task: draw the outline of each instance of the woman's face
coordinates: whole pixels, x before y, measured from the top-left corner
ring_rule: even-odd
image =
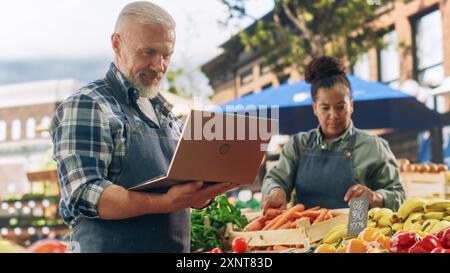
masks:
[[[343,133],[347,129],[350,124],[351,118],[353,111],[353,102],[351,98],[349,89],[345,85],[338,83],[332,87],[326,88],[319,88],[313,105],[314,115],[318,118],[322,132],[326,139],[332,139],[337,137]]]

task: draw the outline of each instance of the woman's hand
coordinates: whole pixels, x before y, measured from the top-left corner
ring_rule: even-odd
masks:
[[[371,207],[383,207],[384,205],[384,200],[380,193],[378,193],[363,185],[359,184],[358,184],[349,188],[347,192],[344,197],[344,202],[349,202],[351,199],[366,196],[368,197],[369,203]]]
[[[283,189],[279,188],[275,188],[270,191],[268,195],[263,198],[262,205],[263,211],[265,212],[268,208],[285,209],[286,207],[287,202],[286,193]]]

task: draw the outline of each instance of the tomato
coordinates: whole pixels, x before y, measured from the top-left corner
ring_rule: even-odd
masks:
[[[223,253],[223,251],[219,248],[215,247],[217,248],[213,248],[210,252],[211,253]]]
[[[43,239],[45,240],[38,241],[31,245],[28,249],[31,253],[66,253],[67,251],[67,246],[63,243],[59,241],[50,239]]]
[[[232,244],[232,248],[235,253],[246,253],[248,245],[247,241],[245,238],[241,237],[237,237],[233,240]]]

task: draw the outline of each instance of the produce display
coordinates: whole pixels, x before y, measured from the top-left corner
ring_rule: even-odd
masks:
[[[450,253],[450,200],[440,199],[426,199],[414,197],[406,199],[397,212],[384,208],[373,208],[369,209],[367,227],[356,236],[347,236],[347,222],[341,223],[343,218],[347,219],[348,215],[341,210],[331,210],[324,208],[316,207],[305,210],[303,205],[299,204],[285,210],[269,209],[262,215],[241,228],[239,232],[235,232],[236,237],[231,238],[231,247],[227,249],[217,242],[215,246],[206,247],[202,250],[214,253],[232,252],[236,253],[255,252],[296,252],[319,253]],[[311,234],[327,228],[320,238],[306,245],[290,244],[285,244],[265,246],[253,243],[251,239],[258,240],[259,235],[268,237],[268,233],[277,232],[291,235],[298,232],[306,226]],[[309,238],[316,238],[310,234]],[[294,240],[290,236],[288,240]],[[236,224],[235,229],[239,229]]]
[[[304,227],[312,227],[313,230],[322,223],[329,225],[331,220],[341,215],[347,220],[347,216],[343,214],[342,210],[332,210],[325,208],[321,208],[318,206],[305,210],[304,204],[298,204],[286,210],[273,209],[265,210],[265,214],[257,218],[251,222],[240,232],[235,230],[231,231],[231,237],[235,240],[240,237],[246,238],[249,242],[252,241],[248,248],[249,251],[273,252],[277,252],[290,249],[306,249],[306,244],[305,237],[301,235]],[[325,228],[322,225],[321,229]]]
[[[399,166],[400,171],[402,172],[406,172],[427,173],[435,173],[446,172],[448,169],[446,165],[445,164],[425,163],[422,164],[416,163],[411,164],[408,159],[398,159],[397,162]]]
[[[283,229],[293,229],[298,228],[302,221],[307,220],[312,224],[321,222],[332,218],[337,216],[341,214],[341,212],[334,210],[330,210],[325,208],[315,207],[306,210],[303,204],[298,204],[287,210],[272,209],[268,209],[264,215],[256,219],[247,225],[243,230],[244,231],[270,230]]]
[[[244,228],[248,223],[247,219],[240,213],[242,212],[230,203],[225,195],[217,196],[214,203],[207,208],[202,210],[193,210],[191,214],[191,251],[196,252],[207,251],[214,248],[225,249],[231,247],[223,243],[226,242],[225,233],[227,224],[231,223],[238,229]]]
[[[337,226],[331,229],[320,243],[310,250],[319,253],[431,253],[450,253],[450,200],[438,199],[427,200],[420,198],[409,198],[402,204],[396,213],[391,210],[386,208],[372,208],[368,213],[368,220],[367,227],[355,238],[347,237],[347,225],[343,225]]]
[[[20,195],[16,195],[8,196],[10,197],[4,199],[3,202],[7,203],[24,202],[32,201],[39,202],[44,200],[48,200],[51,203],[56,203],[56,205],[59,201],[60,197],[56,195],[48,195],[40,193],[25,193],[27,194]]]

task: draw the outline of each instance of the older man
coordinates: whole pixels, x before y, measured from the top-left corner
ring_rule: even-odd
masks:
[[[169,14],[157,5],[147,2],[135,2],[124,7],[117,20],[115,30],[111,38],[115,59],[105,77],[89,84],[63,102],[56,111],[50,129],[54,145],[54,158],[58,164],[58,172],[62,193],[60,209],[63,220],[72,227],[71,245],[75,251],[88,252],[189,252],[190,240],[190,207],[201,208],[217,195],[231,188],[230,183],[204,187],[201,181],[174,186],[168,189],[146,193],[126,190],[137,183],[165,173],[172,157],[181,132],[182,124],[170,111],[171,107],[158,92],[161,79],[167,70],[175,43],[175,22]]]

